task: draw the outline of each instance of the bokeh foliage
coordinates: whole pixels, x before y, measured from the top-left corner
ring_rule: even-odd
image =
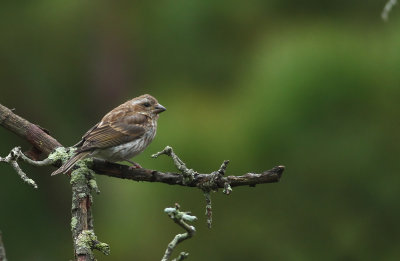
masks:
[[[1,103],[12,108],[20,115],[48,129],[63,145],[71,145],[106,112],[129,98],[145,93],[155,95],[168,109],[160,118],[157,139],[135,160],[149,169],[175,170],[169,158],[150,159],[151,154],[170,144],[189,166],[201,172],[209,172],[218,168],[224,159],[231,159],[228,174],[241,174],[248,171],[259,172],[280,164],[287,165],[282,182],[250,188],[236,188],[230,196],[214,194],[214,224],[211,230],[206,229],[203,197],[200,191],[161,184],[138,183],[98,176],[101,194],[94,199],[95,228],[99,239],[111,245],[111,257],[97,256],[99,260],[159,260],[167,244],[179,230],[161,210],[177,202],[200,218],[197,224],[198,235],[178,248],[189,251],[191,260],[398,260],[400,209],[398,205],[400,181],[398,162],[399,149],[400,73],[400,12],[395,7],[387,24],[379,19],[385,1],[210,1],[42,1],[6,1],[0,10],[0,73]],[[70,187],[65,177],[50,177],[51,169],[23,166],[40,187],[35,191],[22,182],[8,165],[0,165],[0,224],[9,260],[66,260],[73,256],[70,232]],[[28,145],[4,129],[0,129],[0,154],[5,156],[14,145]]]

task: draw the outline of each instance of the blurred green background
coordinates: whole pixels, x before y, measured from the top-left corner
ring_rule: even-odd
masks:
[[[287,0],[211,1],[58,1],[3,1],[0,10],[0,73],[1,103],[16,110],[17,114],[48,129],[64,145],[71,146],[108,111],[128,99],[146,93],[154,95],[168,110],[160,117],[157,137],[144,153],[134,159],[146,168],[174,171],[170,158],[151,159],[150,155],[170,144],[190,167],[204,173],[217,169],[224,159],[231,159],[228,174],[235,175],[266,170],[284,164],[287,168],[280,183],[235,188],[231,196],[213,193],[214,221],[212,230],[207,229],[204,214],[205,203],[201,191],[182,187],[126,181],[103,176],[97,178],[102,193],[94,198],[95,231],[100,240],[111,244],[111,256],[96,255],[99,260],[160,260],[168,243],[180,229],[163,213],[163,209],[179,202],[184,210],[190,210],[199,217],[196,236],[178,247],[176,254],[184,250],[190,253],[190,260],[400,260],[400,218],[399,134],[400,90],[400,7],[396,6],[385,24],[379,15],[386,1],[291,1]],[[0,224],[9,260],[67,260],[73,257],[70,227],[70,186],[65,176],[49,177],[54,168],[23,167],[39,185],[38,191],[23,183],[9,165],[1,164],[0,169]],[[28,149],[28,143],[0,127],[0,154],[4,157],[16,144]]]

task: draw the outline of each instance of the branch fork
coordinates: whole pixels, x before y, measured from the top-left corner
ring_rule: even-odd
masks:
[[[190,226],[185,222],[192,222],[197,220],[197,217],[190,215],[190,212],[185,212],[179,211],[180,207],[178,203],[175,203],[175,208],[166,208],[164,211],[172,220],[186,231],[186,233],[176,235],[173,240],[169,243],[164,255],[161,261],[168,261],[173,251],[177,245],[185,240],[189,239],[194,236],[196,231],[194,226]],[[177,258],[171,261],[176,261],[183,260],[188,257],[189,254],[185,252],[181,252]]]
[[[183,178],[182,182],[184,186],[190,183],[191,183],[198,174],[197,172],[192,169],[187,168],[185,163],[175,154],[172,147],[168,146],[166,146],[163,150],[151,156],[152,158],[156,158],[159,156],[163,154],[169,156],[173,159],[175,165],[179,171],[181,171]]]
[[[52,162],[50,159],[46,159],[42,161],[36,161],[32,160],[26,156],[25,155],[21,150],[21,147],[14,147],[10,152],[8,156],[4,157],[0,157],[0,162],[9,163],[14,169],[23,181],[36,189],[39,188],[34,180],[29,178],[26,174],[21,168],[18,163],[18,160],[21,159],[30,164],[36,166],[46,166],[52,164]]]
[[[224,178],[227,167],[229,160],[224,160],[224,161],[218,170],[206,175],[204,179],[200,182],[198,182],[196,186],[203,191],[205,197],[206,203],[206,208],[207,224],[209,228],[211,228],[212,222],[212,211],[211,192],[216,192],[218,189],[221,182],[223,183],[223,193],[228,195],[233,191],[228,180]],[[192,169],[187,168],[186,164],[175,154],[171,146],[166,146],[163,150],[157,153],[152,155],[153,158],[156,158],[161,155],[164,154],[172,158],[177,169],[181,171],[183,177],[182,182],[185,186],[194,180],[199,175],[200,174]]]

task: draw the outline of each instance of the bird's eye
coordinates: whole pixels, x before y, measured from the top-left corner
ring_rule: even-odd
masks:
[[[143,106],[148,107],[150,107],[151,106],[149,102],[145,102],[144,104],[143,102]]]

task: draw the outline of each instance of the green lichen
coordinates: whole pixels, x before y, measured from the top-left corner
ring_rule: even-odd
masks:
[[[72,204],[72,211],[71,228],[73,232],[76,255],[85,255],[89,256],[89,260],[95,260],[92,251],[94,248],[106,255],[110,255],[110,249],[108,245],[97,240],[97,238],[92,230],[84,230],[79,222],[82,214],[79,207],[84,198],[88,198],[85,204],[91,205],[92,199],[91,191],[93,190],[99,193],[99,190],[95,178],[95,172],[89,168],[92,164],[92,159],[85,159],[77,162],[71,174],[70,183],[72,186],[73,197]],[[93,228],[93,221],[91,211],[88,206],[87,211],[87,220],[88,224],[87,228]]]
[[[89,166],[92,164],[92,159],[83,159],[85,160],[80,160],[74,165],[78,167],[72,171],[74,172],[71,173],[71,179],[70,183],[73,184],[83,184],[83,181],[85,184],[87,179],[92,179],[94,176],[95,172],[88,167]]]
[[[97,183],[95,179],[90,179],[89,182],[89,186],[93,189],[97,188]]]
[[[77,226],[78,221],[77,217],[72,217],[71,222],[71,229],[74,230],[76,229],[76,224]]]
[[[77,209],[78,206],[75,204],[75,201],[72,201],[72,210]]]
[[[84,171],[81,170],[81,168],[77,168],[79,169],[74,170],[71,174],[70,184],[73,185],[84,185],[86,183],[86,179]]]
[[[68,149],[64,147],[58,147],[55,151],[48,156],[48,158],[54,161],[60,160],[64,163],[65,162],[70,158],[71,158],[74,153],[76,149],[74,148],[70,148]]]
[[[95,236],[93,231],[91,230],[83,230],[78,236],[75,241],[76,249],[76,253],[77,255],[84,254],[91,254],[91,247],[93,239],[95,239]]]
[[[96,180],[93,178],[89,180],[89,184],[90,188],[96,192],[98,195],[100,192],[100,191],[97,184]]]
[[[93,163],[93,159],[91,158],[88,158],[80,160],[76,163],[76,167],[77,166],[81,168],[83,168],[89,171],[95,173],[89,168],[91,167]]]
[[[110,248],[108,244],[100,242],[97,240],[97,236],[95,235],[93,230],[83,230],[78,236],[75,241],[76,249],[76,253],[77,255],[88,254],[92,256],[92,249],[96,249],[102,252],[103,254],[108,255],[110,254]]]
[[[74,169],[71,175],[70,183],[75,186],[79,187],[81,187],[77,189],[79,190],[89,194],[90,191],[86,191],[88,190],[84,187],[88,187],[91,190],[96,192],[98,195],[100,192],[97,183],[95,179],[95,172],[88,167],[92,164],[92,159],[85,159],[77,162],[76,165],[78,168]]]
[[[193,169],[189,169],[185,172],[182,172],[183,179],[182,180],[183,185],[186,185],[191,183],[194,179],[194,177],[196,173]]]
[[[78,193],[78,198],[81,199],[86,197],[88,195],[85,193]]]
[[[110,253],[110,248],[108,244],[100,242],[96,242],[98,243],[94,244],[94,249],[96,249],[101,252],[105,255],[109,255]]]
[[[232,191],[232,189],[229,183],[227,182],[225,182],[224,185],[223,193],[227,195],[229,195]]]

